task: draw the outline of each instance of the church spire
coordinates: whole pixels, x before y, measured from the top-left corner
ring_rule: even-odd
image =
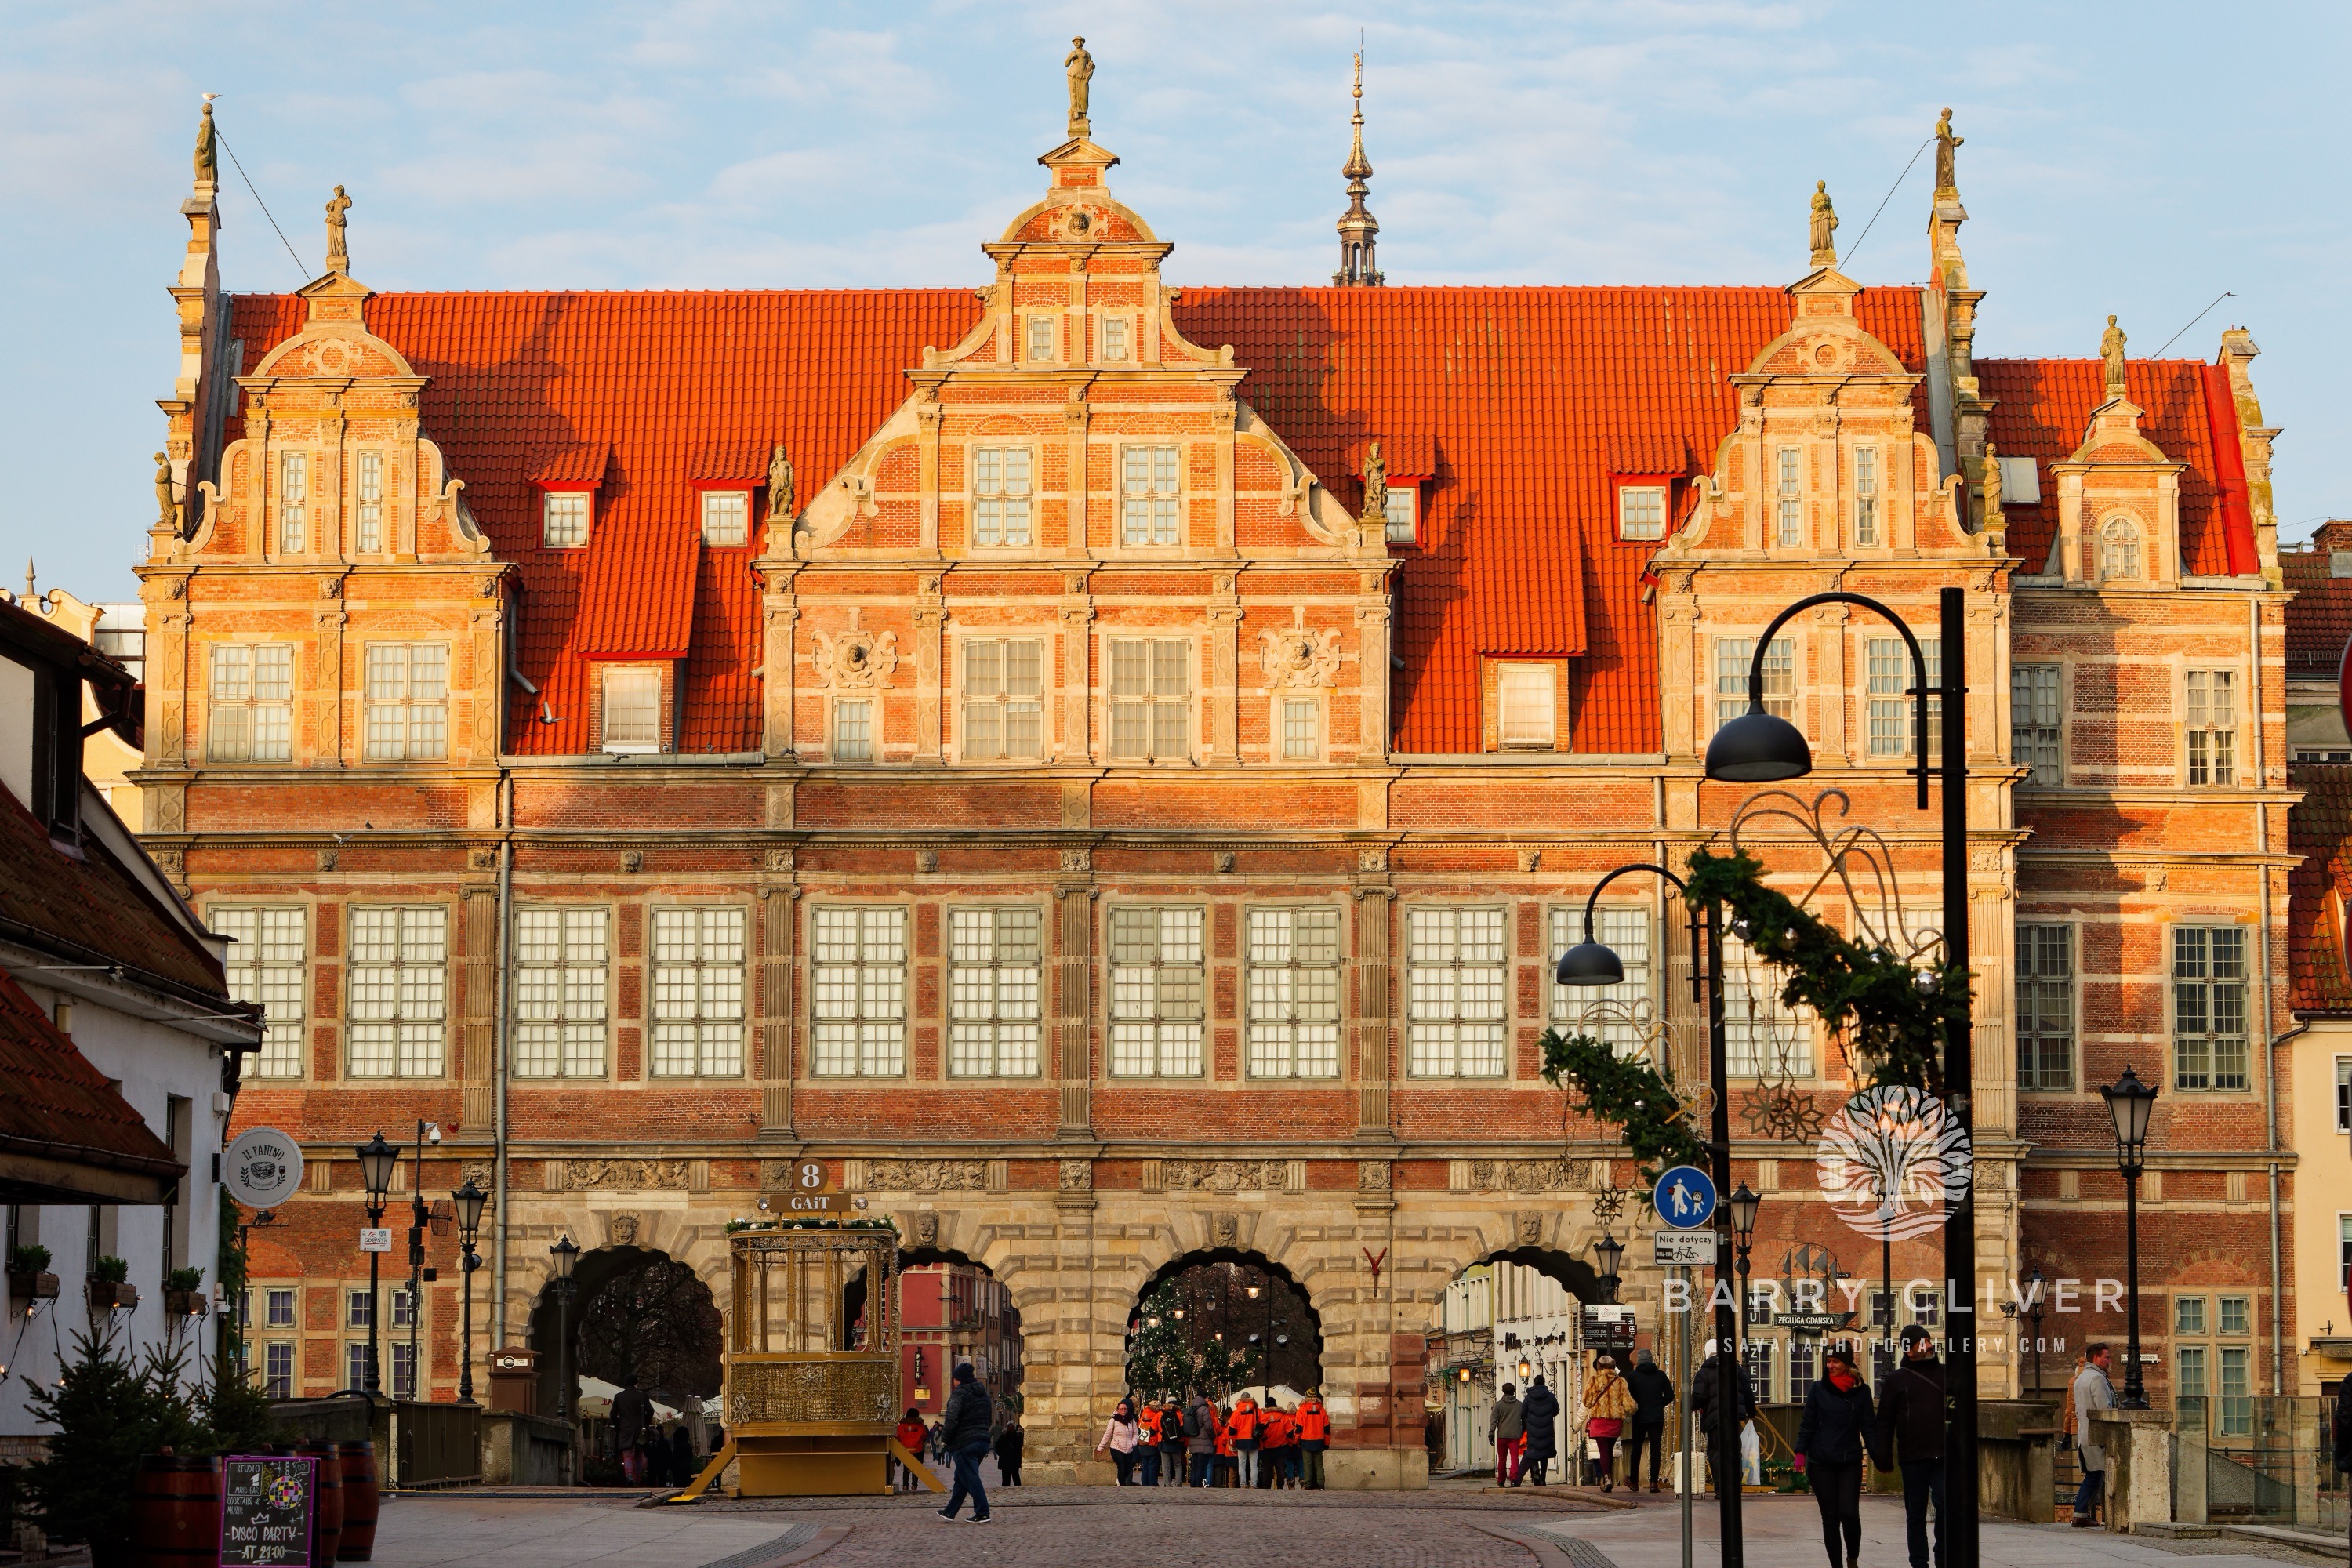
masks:
[[[1365,204],[1373,170],[1364,150],[1361,103],[1361,52],[1354,57],[1352,142],[1350,154],[1341,172],[1349,180],[1349,206],[1337,225],[1341,245],[1341,268],[1331,278],[1335,286],[1379,286],[1384,281],[1376,261],[1377,221]]]

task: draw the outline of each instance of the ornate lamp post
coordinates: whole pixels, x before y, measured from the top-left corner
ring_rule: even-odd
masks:
[[[1729,1217],[1736,1254],[1736,1264],[1739,1285],[1739,1319],[1744,1333],[1750,1307],[1750,1254],[1754,1230],[1761,1196],[1753,1192],[1743,1180],[1735,1191],[1724,1200],[1724,1207]],[[1737,1363],[1744,1368],[1746,1360],[1742,1356]]]
[[[462,1248],[461,1273],[462,1285],[461,1372],[458,1391],[458,1404],[470,1405],[476,1403],[471,1374],[471,1277],[482,1264],[475,1247],[487,1197],[469,1177],[452,1195]]]
[[[2041,1327],[2045,1314],[2046,1279],[2038,1268],[2030,1273],[2025,1282],[2025,1299],[2023,1304],[2023,1314],[2031,1325],[2032,1337],[2032,1360],[2033,1392],[2038,1395],[2041,1392],[2039,1360],[2041,1350]]]
[[[411,1398],[416,1397],[421,1378],[422,1360],[419,1352],[419,1333],[423,1315],[421,1286],[433,1273],[426,1268],[425,1236],[429,1223],[436,1235],[446,1234],[446,1217],[436,1219],[430,1214],[423,1195],[422,1157],[427,1142],[437,1148],[443,1137],[438,1124],[418,1119],[415,1123],[412,1187],[412,1222],[408,1232],[410,1273],[406,1297],[410,1331]],[[399,1387],[395,1378],[395,1396]]]
[[[1624,1246],[1613,1237],[1613,1233],[1604,1230],[1604,1236],[1593,1247],[1600,1270],[1600,1281],[1608,1302],[1615,1305],[1622,1281],[1620,1270]]]
[[[2141,1360],[2139,1281],[2137,1253],[2137,1196],[2145,1164],[2146,1142],[2157,1089],[2141,1081],[2128,1064],[2116,1084],[2100,1089],[2113,1118],[2119,1169],[2126,1184],[2126,1363],[2125,1386],[2118,1401],[2119,1408],[2147,1409]]]
[[[567,1235],[550,1247],[555,1271],[559,1316],[558,1357],[559,1403],[558,1419],[568,1421],[572,1417],[569,1322],[570,1308],[575,1288],[572,1273],[580,1250]]]
[[[371,1228],[379,1228],[384,1213],[386,1195],[399,1156],[399,1148],[387,1142],[379,1129],[368,1143],[356,1147],[355,1153],[362,1170],[366,1194],[365,1204]],[[381,1253],[369,1251],[371,1288],[365,1392],[373,1397],[381,1390],[378,1349],[378,1331]]]

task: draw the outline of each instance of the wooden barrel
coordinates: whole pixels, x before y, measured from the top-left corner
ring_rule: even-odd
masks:
[[[217,1564],[221,1514],[219,1471],[215,1460],[162,1454],[141,1458],[131,1502],[132,1561],[146,1568],[212,1568]]]
[[[333,1563],[339,1551],[344,1516],[341,1458],[337,1443],[321,1439],[299,1443],[297,1453],[317,1459],[315,1505],[317,1551],[314,1561],[321,1564]]]
[[[339,1445],[344,1521],[336,1559],[348,1562],[370,1562],[380,1510],[380,1492],[375,1451],[372,1441],[344,1441]]]

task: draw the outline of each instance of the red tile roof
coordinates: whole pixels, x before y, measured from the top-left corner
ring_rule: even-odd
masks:
[[[2126,363],[2126,395],[2146,412],[2141,432],[2171,459],[2188,465],[2179,482],[2182,566],[2190,575],[2219,576],[2259,570],[2226,370],[2194,360],[2141,360]],[[2106,400],[2102,360],[1979,359],[1975,362],[1983,395],[1997,402],[1990,430],[1999,456],[2034,458],[2042,474],[2039,504],[2004,500],[2009,547],[2029,574],[2042,571],[2057,527],[2057,500],[2045,465],[2072,457],[2083,442],[2092,413]],[[2217,430],[2230,438],[2217,443]]]
[[[2332,557],[2337,552],[2352,552],[2352,521],[2332,521],[2321,526],[2309,551],[2280,551],[2284,584],[2294,595],[2285,613],[2286,663],[2288,679],[2334,680],[2339,676],[2347,643],[2352,643],[2352,576],[2335,576]]]
[[[0,1151],[75,1164],[93,1164],[169,1179],[184,1174],[186,1168],[100,1070],[89,1062],[13,978],[0,971],[0,1082],[8,1086],[0,1098]]]
[[[2346,912],[2352,892],[2352,767],[2342,764],[2301,764],[2289,767],[2290,787],[2305,794],[2289,814],[2289,849],[2305,858],[2290,875],[2289,958],[2294,1011],[2352,1015],[2352,973],[2347,973]]]

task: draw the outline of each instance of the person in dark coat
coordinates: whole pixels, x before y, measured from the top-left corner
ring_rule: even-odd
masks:
[[[1867,1444],[1871,1436],[1874,1410],[1871,1392],[1859,1374],[1851,1350],[1840,1345],[1824,1352],[1824,1375],[1809,1388],[1794,1445],[1796,1468],[1806,1475],[1820,1511],[1830,1568],[1858,1568],[1862,1531],[1859,1506]]]
[[[672,1476],[675,1485],[681,1487],[690,1486],[698,1474],[698,1464],[690,1432],[686,1423],[681,1421],[672,1434],[671,1442]]]
[[[1706,1442],[1710,1474],[1719,1493],[1727,1479],[1722,1475],[1717,1438],[1718,1414],[1728,1416],[1733,1454],[1729,1484],[1738,1486],[1738,1429],[1756,1415],[1757,1406],[1746,1369],[1723,1350],[1713,1350],[1692,1381],[1692,1407]]]
[[[1561,1409],[1557,1394],[1549,1387],[1543,1374],[1535,1375],[1522,1406],[1525,1437],[1524,1460],[1536,1487],[1547,1486],[1547,1468],[1558,1457],[1557,1422]]]
[[[611,1402],[610,1421],[625,1477],[631,1484],[641,1484],[648,1479],[645,1439],[653,1424],[652,1401],[638,1386],[635,1373],[625,1373]]]
[[[996,1436],[994,1450],[997,1458],[1001,1483],[1007,1487],[1022,1486],[1021,1472],[1023,1454],[1025,1444],[1025,1433],[1017,1413],[1009,1413]]]
[[[953,1373],[954,1385],[938,1427],[942,1450],[954,1463],[954,1482],[948,1502],[936,1512],[941,1519],[954,1521],[968,1495],[973,1502],[972,1522],[989,1522],[992,1515],[978,1466],[989,1450],[993,1405],[969,1363],[959,1363]]]
[[[1932,1501],[1935,1514],[1933,1560],[1939,1566],[1945,1560],[1946,1524],[1944,1367],[1937,1356],[1934,1338],[1925,1327],[1912,1323],[1902,1330],[1903,1361],[1883,1384],[1874,1428],[1873,1458],[1884,1469],[1890,1456],[1899,1467],[1903,1479],[1908,1553],[1911,1568],[1931,1568],[1926,1515]]]
[[[1635,1367],[1627,1381],[1636,1405],[1632,1420],[1628,1485],[1638,1489],[1642,1452],[1645,1443],[1650,1452],[1651,1491],[1661,1490],[1662,1455],[1668,1406],[1677,1398],[1673,1379],[1656,1365],[1650,1351],[1634,1352]]]

